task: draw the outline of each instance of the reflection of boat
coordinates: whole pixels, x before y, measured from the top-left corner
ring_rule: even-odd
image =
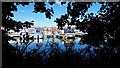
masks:
[[[64,28],[64,37],[67,43],[68,41],[69,43],[74,41],[75,39],[75,30],[74,32],[75,28],[67,27],[68,28]]]
[[[43,35],[41,34],[34,34],[34,38],[37,38],[35,39],[39,38],[39,39],[43,38]]]
[[[35,39],[34,42],[37,43],[43,42],[43,39]]]
[[[74,42],[75,39],[66,39],[65,42],[68,43]]]
[[[69,43],[74,41],[75,39],[75,34],[73,33],[66,33],[64,37],[67,43],[68,42]]]
[[[75,37],[75,34],[73,33],[66,33],[65,36],[68,37]]]
[[[71,51],[74,47],[74,43],[73,42],[67,43],[69,42],[65,42],[64,45],[66,47],[66,51]]]

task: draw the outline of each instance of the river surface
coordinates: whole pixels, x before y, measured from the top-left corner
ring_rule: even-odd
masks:
[[[52,51],[56,49],[55,48],[59,49],[59,52],[65,52],[68,50],[66,49],[71,49],[71,50],[79,52],[80,51],[88,47],[88,45],[86,44],[82,44],[82,42],[81,42],[76,38],[77,39],[73,39],[75,40],[69,43],[65,43],[67,42],[61,40],[57,38],[53,38],[41,39],[27,40],[29,41],[21,40],[21,42],[19,38],[15,38],[18,39],[16,41],[12,40],[8,41],[11,45],[22,51],[24,51],[23,57],[26,53],[27,53],[32,51],[36,49],[37,50],[36,54],[37,53],[47,52],[45,54],[49,56],[49,53],[50,55]],[[91,47],[90,50],[93,51],[93,47]],[[86,52],[86,56],[87,58],[87,54]],[[43,55],[42,53],[41,55]]]

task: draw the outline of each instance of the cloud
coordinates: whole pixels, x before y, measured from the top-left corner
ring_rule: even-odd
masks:
[[[34,20],[36,19],[32,19],[30,20]]]
[[[25,12],[25,10],[21,10],[21,12]]]
[[[60,5],[61,6],[62,6],[61,3],[61,1],[56,1],[56,3]]]

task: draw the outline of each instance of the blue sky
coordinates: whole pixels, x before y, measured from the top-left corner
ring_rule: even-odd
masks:
[[[26,21],[30,21],[34,20],[34,26],[56,26],[57,24],[53,21],[57,18],[60,18],[60,16],[66,14],[67,12],[67,7],[66,9],[67,5],[68,4],[66,4],[62,6],[58,3],[60,2],[58,2],[53,5],[52,6],[47,3],[46,4],[47,9],[48,8],[53,7],[54,13],[53,17],[50,19],[46,18],[44,13],[33,13],[34,7],[34,3],[29,3],[31,4],[24,6],[26,7],[19,5],[17,6],[18,10],[15,12],[13,12],[14,16],[15,17],[11,17],[15,20],[25,22]],[[95,14],[96,14],[99,9],[101,5],[97,3],[94,3],[89,9],[87,13],[91,13],[91,12]]]

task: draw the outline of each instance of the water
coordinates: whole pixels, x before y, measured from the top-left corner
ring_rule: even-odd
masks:
[[[30,40],[26,41],[22,40],[20,42],[19,38],[15,38],[18,40],[16,41],[10,40],[9,43],[13,46],[18,48],[16,49],[18,49],[22,51],[23,51],[23,56],[24,56],[29,52],[34,52],[32,51],[37,50],[35,54],[34,55],[38,54],[39,52],[40,56],[43,56],[48,57],[54,53],[54,50],[57,50],[61,53],[65,52],[71,47],[72,50],[74,51],[74,50],[78,52],[79,52],[82,50],[87,48],[88,46],[88,44],[83,44],[83,43],[78,40],[80,39],[75,38],[74,41],[70,42],[71,43],[66,43],[66,42],[61,40],[57,38],[53,38],[39,39]],[[84,55],[85,57],[89,57],[89,53],[83,54],[85,53],[85,49],[83,52],[81,52],[81,55]],[[94,47],[91,47],[90,49],[93,53],[94,51]],[[27,42],[27,44],[24,43]]]

